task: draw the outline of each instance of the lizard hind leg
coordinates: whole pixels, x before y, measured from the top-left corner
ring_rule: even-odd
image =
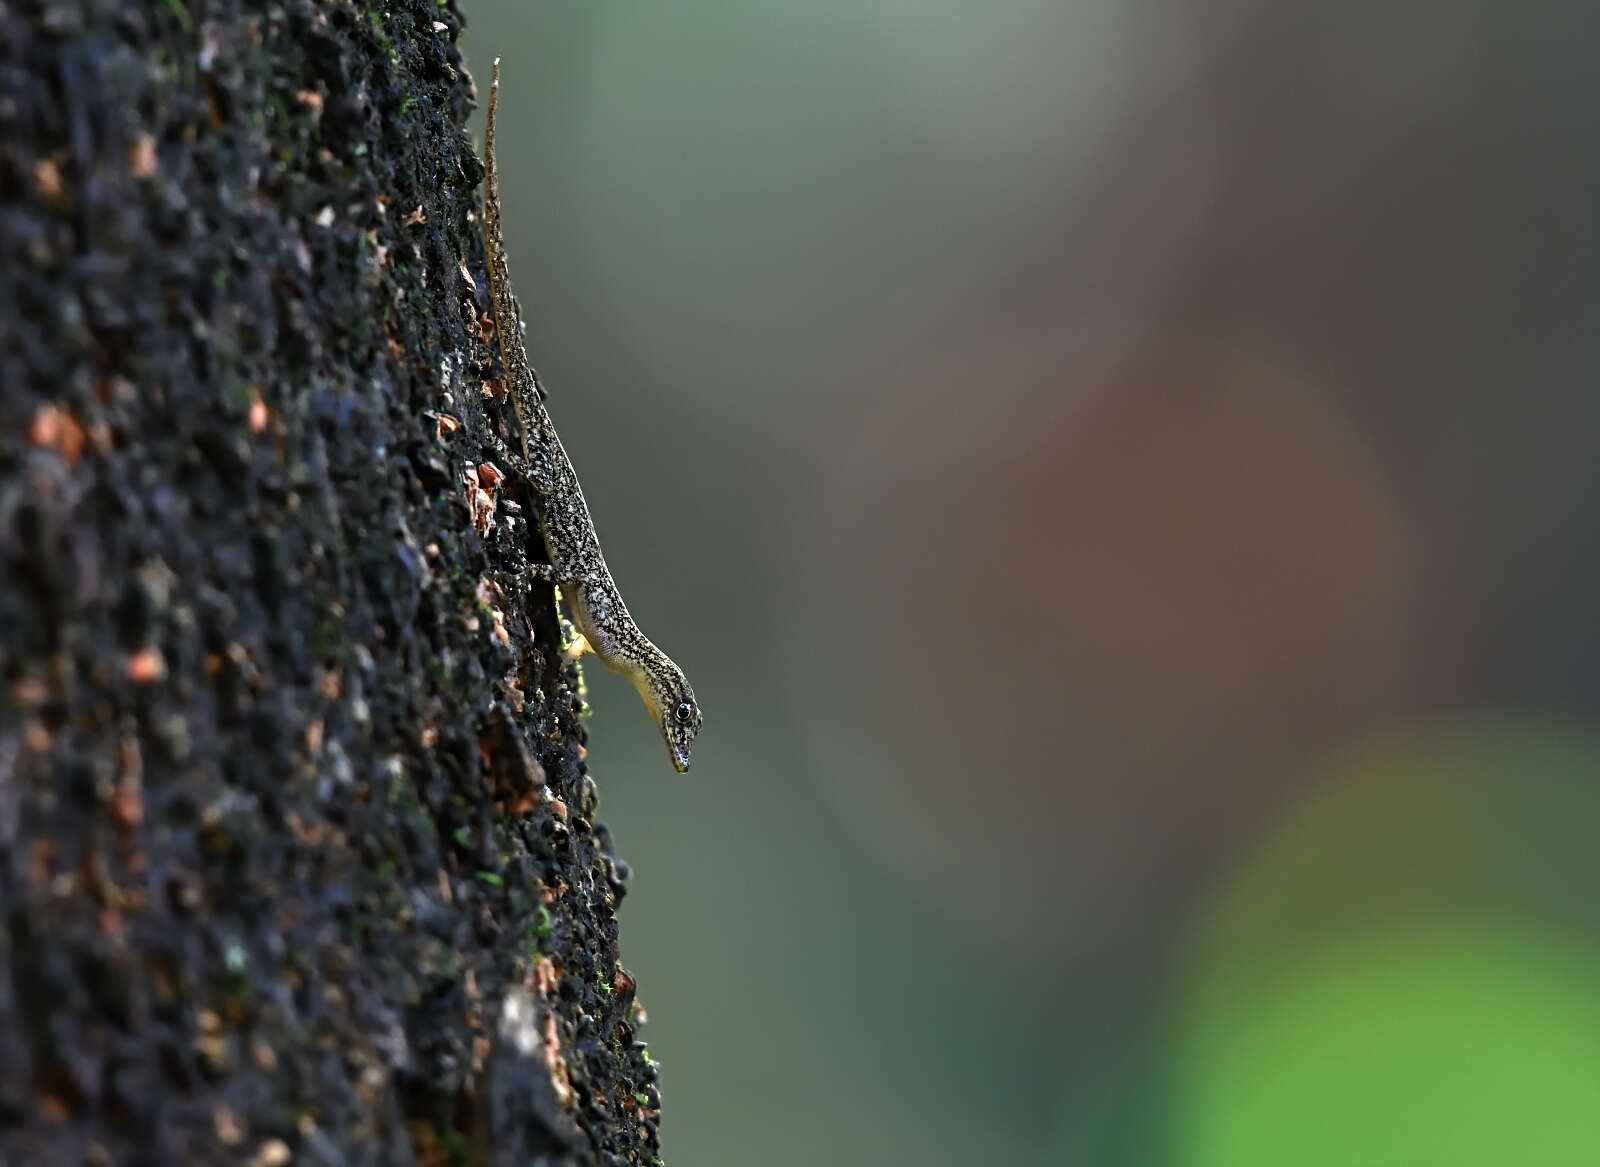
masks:
[[[491,429],[486,435],[486,441],[496,457],[531,486],[537,500],[548,497],[552,489],[552,478],[547,458],[537,456],[530,459],[510,448]]]

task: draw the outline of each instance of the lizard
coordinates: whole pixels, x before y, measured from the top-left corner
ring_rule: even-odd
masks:
[[[689,770],[693,742],[703,723],[702,711],[681,668],[636,627],[606,563],[581,486],[542,400],[544,395],[522,340],[519,311],[512,291],[502,231],[495,134],[501,60],[494,59],[486,119],[484,225],[490,293],[505,380],[519,424],[527,477],[539,504],[548,565],[531,565],[532,575],[556,584],[581,635],[569,656],[574,659],[589,650],[634,685],[656,723],[677,772]]]

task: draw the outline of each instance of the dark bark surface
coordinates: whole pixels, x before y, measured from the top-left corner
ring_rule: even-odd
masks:
[[[485,466],[516,423],[495,388],[478,215],[481,168],[464,127],[476,97],[455,45],[461,14],[427,0],[354,5],[9,0],[0,9],[0,854],[0,1164],[655,1163],[658,1098],[628,975],[619,968],[615,910],[625,888],[583,766],[576,670],[561,665],[551,589],[519,582],[536,515],[515,481]]]

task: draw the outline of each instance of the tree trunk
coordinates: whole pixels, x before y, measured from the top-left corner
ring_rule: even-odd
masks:
[[[495,376],[481,246],[480,165],[463,126],[476,96],[454,43],[463,19],[451,4],[398,0],[377,7],[299,0],[252,9],[224,0],[6,0],[0,7],[0,1013],[0,1164],[654,1164],[658,1097],[629,977],[618,965],[616,910],[627,871],[594,818],[595,786],[584,773],[579,676],[562,662],[552,589],[522,577],[537,513],[493,452],[516,428]]]

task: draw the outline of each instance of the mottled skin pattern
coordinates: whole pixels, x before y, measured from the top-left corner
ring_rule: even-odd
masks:
[[[540,502],[544,542],[550,559],[550,569],[539,574],[556,582],[587,645],[609,667],[633,682],[657,723],[677,771],[690,768],[692,743],[702,724],[701,712],[682,670],[637,628],[623,601],[605,561],[580,484],[541,399],[542,393],[521,339],[519,315],[512,291],[502,234],[495,145],[499,60],[495,59],[486,122],[485,234],[491,294],[506,381],[519,422],[529,478]]]

